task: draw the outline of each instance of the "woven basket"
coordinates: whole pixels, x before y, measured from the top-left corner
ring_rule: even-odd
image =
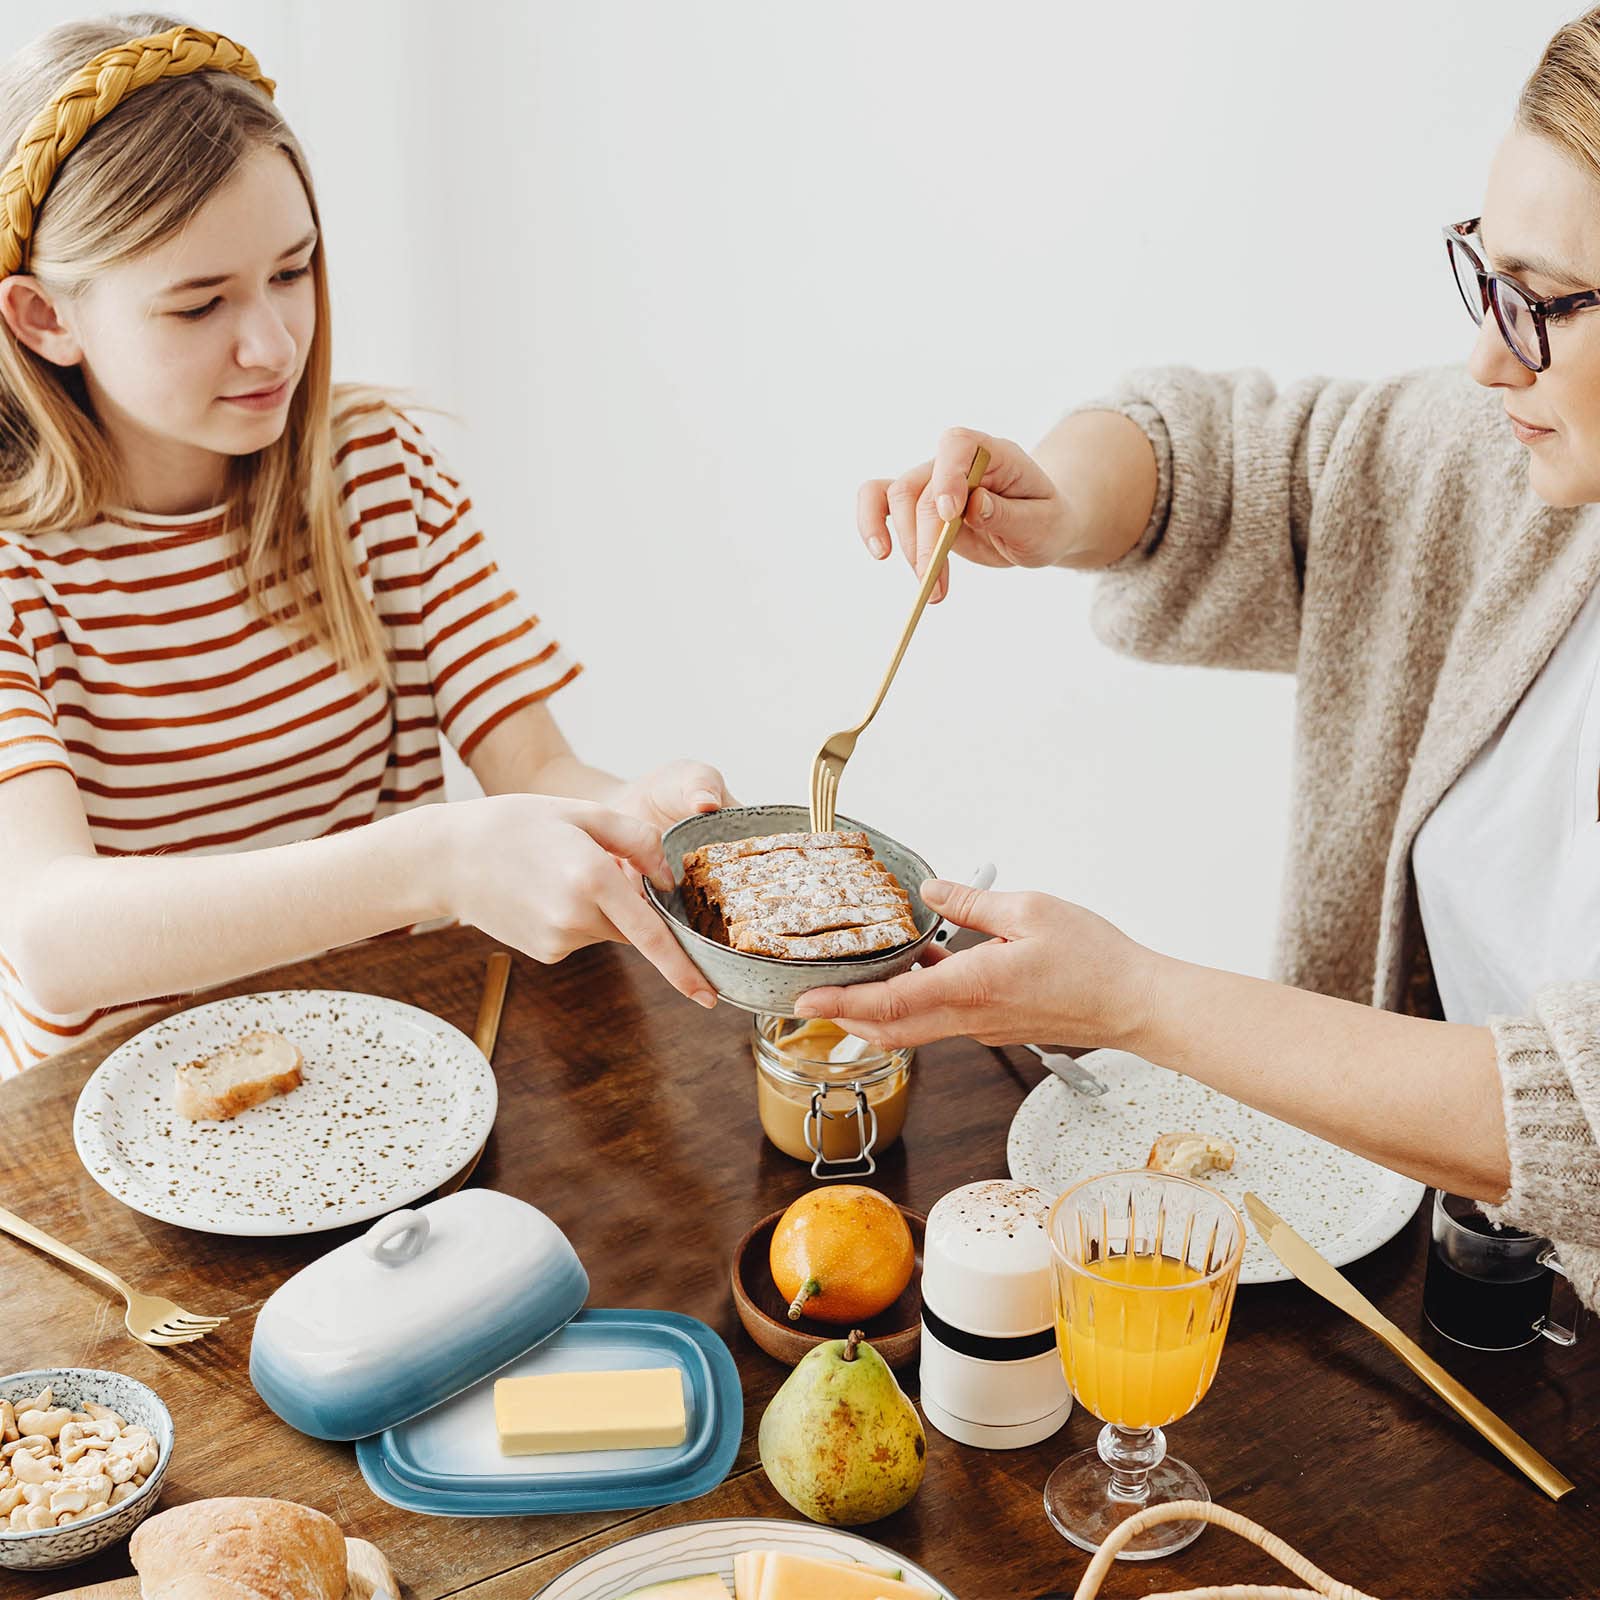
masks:
[[[1127,1519],[1110,1535],[1095,1554],[1074,1595],[1074,1600],[1093,1600],[1121,1548],[1146,1528],[1171,1520],[1199,1520],[1215,1524],[1249,1540],[1284,1565],[1309,1587],[1244,1584],[1152,1593],[1145,1600],[1377,1600],[1372,1596],[1339,1582],[1319,1570],[1285,1542],[1252,1521],[1232,1511],[1208,1503],[1183,1501],[1150,1508]]]

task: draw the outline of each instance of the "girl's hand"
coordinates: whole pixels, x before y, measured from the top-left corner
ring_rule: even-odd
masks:
[[[442,863],[446,867],[445,902],[453,915],[544,963],[556,963],[576,949],[605,939],[633,944],[679,991],[708,1008],[715,1005],[715,991],[686,956],[628,874],[629,866],[669,893],[674,883],[661,849],[659,827],[586,801],[513,793],[438,807],[435,811],[451,830]]]
[[[832,1018],[851,1033],[888,1048],[915,1045],[954,1035],[968,1035],[986,1044],[1044,1041],[1086,1046],[1115,1044],[1134,1034],[1147,1003],[1149,953],[1103,919],[1075,905],[1038,893],[995,893],[931,879],[920,890],[929,907],[961,925],[994,935],[990,941],[952,954],[886,982],[812,990],[798,999],[795,1015]]]
[[[1074,543],[1067,507],[1057,486],[1034,459],[1013,442],[960,428],[947,430],[939,440],[935,457],[890,480],[869,480],[858,490],[857,515],[859,533],[874,558],[885,559],[892,549],[885,525],[891,521],[903,554],[919,577],[924,573],[943,522],[955,514],[966,494],[966,478],[977,447],[987,448],[991,459],[979,486],[973,490],[952,552],[984,566],[1044,567],[1054,564]],[[942,599],[949,585],[948,566],[932,596],[934,603]]]
[[[622,786],[613,803],[616,809],[655,828],[658,834],[687,817],[736,805],[736,801],[729,795],[724,778],[718,770],[706,764],[687,760],[668,763]]]

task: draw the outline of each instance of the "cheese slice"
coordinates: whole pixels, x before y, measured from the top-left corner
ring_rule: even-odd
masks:
[[[737,1554],[734,1559],[734,1578],[735,1600],[759,1600],[762,1569],[767,1555],[759,1551],[748,1551]]]
[[[688,1435],[682,1372],[676,1367],[585,1372],[554,1372],[497,1380],[494,1386],[494,1409],[502,1454],[510,1455],[680,1446]]]
[[[924,1587],[890,1579],[862,1567],[815,1559],[779,1552],[769,1552],[763,1565],[758,1600],[936,1600],[931,1591]]]

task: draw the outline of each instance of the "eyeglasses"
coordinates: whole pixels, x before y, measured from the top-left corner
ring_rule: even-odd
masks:
[[[1600,290],[1590,290],[1539,300],[1510,278],[1488,271],[1468,240],[1478,234],[1481,217],[1446,226],[1444,235],[1453,275],[1469,314],[1479,326],[1490,309],[1506,345],[1523,366],[1534,373],[1546,370],[1551,362],[1547,330],[1548,320],[1600,305]]]

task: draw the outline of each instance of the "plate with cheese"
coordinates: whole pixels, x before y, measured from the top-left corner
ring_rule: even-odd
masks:
[[[536,1593],[535,1600],[955,1600],[955,1596],[931,1574],[886,1547],[857,1534],[805,1522],[762,1518],[730,1518],[680,1524],[639,1534],[581,1560]]]

